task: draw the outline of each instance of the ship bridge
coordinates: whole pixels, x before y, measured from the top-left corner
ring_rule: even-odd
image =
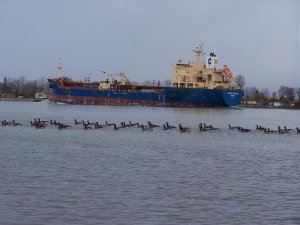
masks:
[[[201,45],[194,47],[193,51],[195,54],[195,62],[184,62],[180,60],[172,67],[171,86],[179,88],[195,88],[218,89],[228,89],[234,87],[229,77],[224,74],[224,70],[218,68],[218,59],[215,53],[210,53],[206,58],[206,63],[202,64],[201,60],[201,56],[205,54]]]

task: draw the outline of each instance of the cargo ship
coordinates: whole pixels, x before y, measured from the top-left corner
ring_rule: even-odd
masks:
[[[66,76],[62,76],[62,66],[61,61],[58,66],[58,75],[54,78],[48,78],[49,85],[51,92],[49,100],[53,102],[57,102],[73,104],[106,105],[127,106],[146,106],[169,107],[195,107],[232,106],[240,104],[245,92],[237,88],[231,70],[225,64],[223,68],[218,68],[218,58],[215,53],[210,53],[206,58],[205,64],[201,62],[201,56],[204,56],[202,45],[194,47],[195,58],[195,62],[184,62],[180,60],[173,65],[171,79],[169,85],[163,85],[159,82],[154,82],[150,84],[140,84],[128,80],[125,73],[121,72],[117,74],[107,75],[104,80],[97,82],[92,82],[88,79],[81,81],[75,81]]]

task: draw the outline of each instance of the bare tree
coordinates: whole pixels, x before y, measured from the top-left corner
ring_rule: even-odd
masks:
[[[16,79],[11,80],[10,83],[11,88],[16,96],[24,95],[25,87],[26,82],[27,82],[25,77],[23,76],[20,77]]]
[[[37,91],[37,81],[27,81],[25,77],[26,76],[21,76],[21,77],[13,79],[10,78],[6,79],[6,76],[2,87],[1,92],[7,94],[12,94],[17,97],[18,96],[23,96],[26,98],[34,98]]]
[[[277,95],[275,91],[273,91],[271,95],[272,102],[273,101],[279,100],[278,99]]]
[[[23,95],[25,98],[31,98],[35,97],[35,95],[37,92],[37,81],[27,81],[24,86],[24,90]]]
[[[283,105],[287,105],[293,103],[295,98],[295,89],[290,87],[284,86],[280,86],[280,87],[277,93],[278,93],[279,100],[280,100]]]
[[[298,102],[300,102],[300,88],[295,88],[295,95],[298,99]]]
[[[236,84],[239,89],[244,89],[244,88],[246,84],[245,77],[244,76],[240,74],[241,75],[237,75],[235,78],[235,82]]]
[[[49,92],[49,86],[46,78],[39,78],[37,81],[37,92],[43,92],[44,94],[48,94]]]
[[[263,105],[268,105],[270,96],[269,91],[268,89],[262,89],[262,91],[260,93],[260,103]]]
[[[247,87],[245,90],[245,98],[246,102],[251,101],[256,101],[258,99],[257,92],[258,94],[258,89],[255,87]]]

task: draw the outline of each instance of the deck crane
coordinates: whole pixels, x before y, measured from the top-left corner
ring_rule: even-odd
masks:
[[[116,79],[116,77],[120,77],[120,83],[121,85],[125,85],[128,81],[128,80],[124,72],[121,72],[112,74],[108,74],[104,71],[101,71],[101,73],[103,73],[105,80],[110,81],[108,82],[114,83],[114,82]]]

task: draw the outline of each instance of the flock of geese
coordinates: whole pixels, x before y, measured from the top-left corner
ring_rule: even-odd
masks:
[[[153,129],[160,128],[164,130],[178,130],[181,132],[191,132],[191,127],[185,127],[180,124],[177,126],[172,126],[167,122],[161,126],[151,123],[153,122],[148,121],[147,124],[133,123],[130,120],[129,123],[122,122],[118,125],[115,123],[110,123],[106,120],[104,124],[100,124],[97,122],[91,122],[87,121],[74,119],[74,126],[82,127],[84,129],[102,129],[108,127],[112,127],[113,130],[119,130],[125,128],[134,127],[139,128],[143,131],[153,131]],[[59,122],[55,120],[42,120],[39,118],[34,118],[29,124],[37,129],[43,129],[50,125],[56,126],[60,129],[67,129],[73,126],[63,123]],[[272,133],[287,134],[291,132],[296,131],[296,133],[300,134],[300,130],[297,126],[295,129],[287,128],[285,125],[282,129],[280,126],[275,130],[261,126],[256,125],[256,130],[260,131],[264,133]],[[198,127],[198,131],[203,132],[220,130],[212,125],[207,125],[204,123],[199,123]],[[21,126],[23,123],[19,123],[14,120],[8,121],[2,119],[1,124],[3,126]],[[228,130],[236,130],[242,132],[250,132],[253,130],[239,126],[232,126],[228,123]]]

